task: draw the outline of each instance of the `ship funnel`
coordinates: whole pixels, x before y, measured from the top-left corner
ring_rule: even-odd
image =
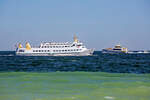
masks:
[[[78,42],[77,36],[75,34],[74,37],[74,42]]]
[[[31,47],[29,43],[27,41],[26,45],[26,49],[29,50],[31,49]]]
[[[128,51],[128,49],[127,48],[123,48],[123,52],[127,53]]]
[[[18,48],[23,48],[22,44],[20,43],[19,42]]]

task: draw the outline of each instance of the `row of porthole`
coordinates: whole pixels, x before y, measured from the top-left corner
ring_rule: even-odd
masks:
[[[81,49],[69,49],[71,50],[67,49],[69,50],[53,50],[53,52],[58,52],[71,51],[81,51]],[[50,50],[33,50],[33,52],[50,52]]]
[[[33,52],[50,52],[50,50],[33,50]]]
[[[81,49],[69,49],[67,50],[53,50],[53,52],[58,52],[71,51],[81,51]]]

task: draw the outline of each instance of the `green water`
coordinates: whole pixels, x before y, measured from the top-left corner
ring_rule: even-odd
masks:
[[[114,74],[110,73],[94,72],[63,72],[41,73],[35,73],[15,72],[7,72],[3,73],[0,73],[0,100],[150,100],[150,74],[136,75],[138,74]]]

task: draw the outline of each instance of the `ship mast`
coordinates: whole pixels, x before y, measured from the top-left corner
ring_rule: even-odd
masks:
[[[74,42],[78,42],[77,36],[75,34],[74,37]]]

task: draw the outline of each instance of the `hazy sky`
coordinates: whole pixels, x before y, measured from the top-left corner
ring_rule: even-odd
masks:
[[[28,41],[33,45],[38,45],[42,42],[52,42],[50,41],[59,42],[71,42],[75,33],[79,38],[79,40],[83,42],[89,48],[95,48],[96,50],[100,50],[103,48],[111,47],[119,43],[126,47],[127,47],[131,50],[148,49],[150,50],[150,0],[0,0],[0,50],[15,50],[14,45],[20,42],[23,44]]]

